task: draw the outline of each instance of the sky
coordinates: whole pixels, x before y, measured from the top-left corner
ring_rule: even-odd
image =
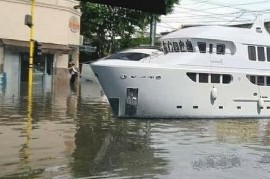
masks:
[[[179,4],[174,6],[173,13],[167,15],[161,16],[161,22],[157,24],[156,30],[158,34],[161,32],[169,32],[179,28],[183,25],[192,25],[196,24],[211,25],[230,25],[237,24],[250,23],[254,22],[257,16],[261,15],[265,21],[270,21],[270,0],[182,0]]]

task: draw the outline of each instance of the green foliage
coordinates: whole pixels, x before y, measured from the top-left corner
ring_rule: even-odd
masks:
[[[146,27],[149,25],[151,18],[151,14],[138,11],[134,10],[97,4],[86,2],[81,2],[82,9],[81,26],[81,33],[84,37],[90,41],[92,46],[97,46],[97,53],[96,57],[102,57],[120,49],[132,47],[137,46],[141,44],[149,43],[149,40],[145,41],[144,35],[146,31]],[[179,0],[166,0],[166,6],[167,12],[171,12],[172,8],[175,3],[179,3]],[[132,40],[131,41],[132,37],[137,37],[136,40]]]

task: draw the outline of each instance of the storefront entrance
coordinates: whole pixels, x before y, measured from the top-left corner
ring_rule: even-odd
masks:
[[[42,89],[46,91],[51,90],[52,79],[53,71],[53,61],[54,55],[52,54],[44,54],[39,57],[33,60],[33,84],[39,84],[40,87],[42,87]],[[29,54],[27,53],[22,53],[20,54],[21,64],[21,69],[20,82],[28,82],[29,74],[28,75],[29,65]]]

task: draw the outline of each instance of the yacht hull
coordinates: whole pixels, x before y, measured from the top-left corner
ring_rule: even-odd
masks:
[[[129,65],[119,65],[93,63],[92,67],[103,89],[109,100],[111,106],[116,117],[137,118],[259,118],[270,117],[270,102],[268,94],[270,94],[268,87],[258,87],[250,83],[244,73],[239,72],[235,73],[231,71],[230,73],[233,77],[233,81],[229,84],[198,83],[191,80],[187,75],[187,73],[194,70],[185,68],[180,66],[174,67],[163,67],[152,65],[150,66],[137,64]],[[214,73],[209,69],[200,70],[196,69],[197,72]]]

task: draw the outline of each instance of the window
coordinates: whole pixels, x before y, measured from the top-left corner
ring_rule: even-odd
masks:
[[[169,52],[173,52],[174,50],[171,42],[169,40],[167,44],[168,46],[168,50]]]
[[[247,75],[247,77],[251,83],[256,85],[263,86],[270,86],[270,76],[261,76],[251,75]],[[257,93],[254,93],[254,96],[257,96]]]
[[[264,86],[264,76],[257,76],[257,85],[262,86]]]
[[[256,84],[256,80],[255,76],[249,76],[249,79],[251,83]]]
[[[258,60],[261,61],[265,61],[265,58],[264,47],[257,47],[258,56]]]
[[[213,44],[209,44],[209,53],[212,54],[213,52]]]
[[[149,54],[134,52],[127,52],[123,53],[119,53],[113,54],[110,56],[105,59],[114,59],[125,60],[138,61],[149,56]]]
[[[266,77],[266,85],[269,86],[270,86],[270,77]]]
[[[270,47],[267,47],[267,61],[270,62]]]
[[[232,80],[232,79],[231,75],[227,75],[223,74],[222,77],[222,83],[227,84],[231,82]]]
[[[225,53],[225,44],[217,44],[216,49],[216,53],[219,54],[224,55]]]
[[[197,43],[200,53],[206,53],[206,43],[204,42],[197,42]]]
[[[248,46],[248,52],[249,60],[256,61],[256,50],[254,46]]]
[[[205,83],[217,83],[217,84],[222,82],[224,84],[228,84],[231,83],[232,79],[232,76],[228,74],[222,74],[224,75],[219,74],[215,74],[199,73],[200,74],[194,73],[189,72],[187,73],[186,73],[189,78],[194,82]],[[251,76],[247,76],[248,78]],[[270,84],[270,80],[269,78],[269,82]],[[221,80],[222,78],[222,81]]]
[[[211,83],[220,83],[220,75],[218,74],[211,74]]]
[[[208,74],[203,73],[199,73],[199,82],[202,83],[208,83]]]
[[[187,51],[189,52],[193,52],[194,51],[193,48],[191,41],[187,40],[186,43]]]
[[[175,52],[179,52],[180,50],[177,42],[173,42],[173,47]]]
[[[187,75],[192,81],[196,82],[196,73],[187,73]]]
[[[187,51],[185,46],[184,42],[180,40],[179,43],[181,53],[182,52],[186,52]]]
[[[164,42],[163,43],[163,49],[165,54],[169,53],[168,52],[167,44]]]

